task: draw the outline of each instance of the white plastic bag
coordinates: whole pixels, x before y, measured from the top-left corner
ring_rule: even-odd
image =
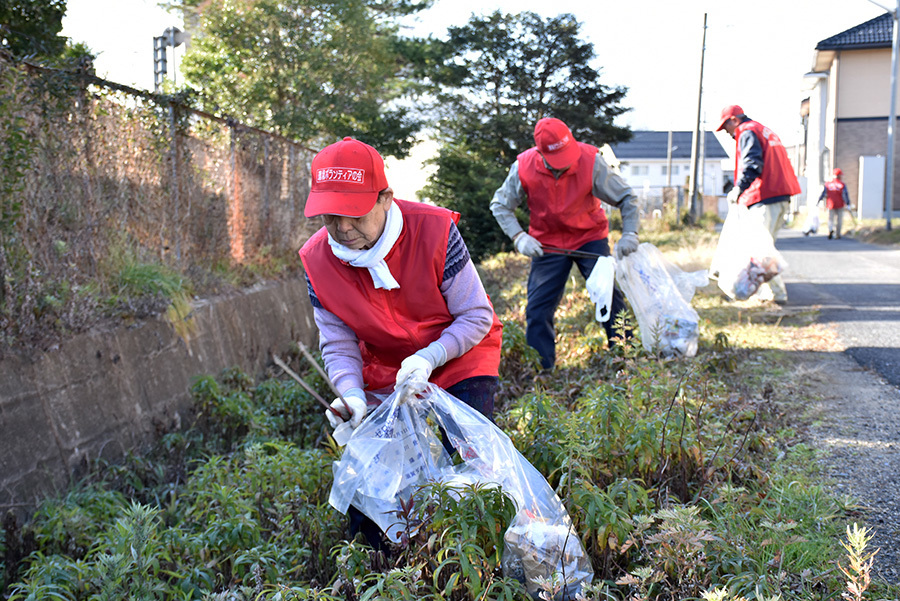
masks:
[[[508,436],[483,415],[440,388],[430,384],[419,397],[403,398],[395,391],[358,426],[345,446],[341,459],[333,464],[334,480],[328,502],[343,514],[351,504],[378,524],[389,539],[396,542],[401,534],[396,513],[402,499],[407,501],[420,486],[433,481],[474,482],[498,485],[515,503],[518,511],[507,531],[501,561],[505,575],[519,579],[534,597],[539,592],[538,579],[565,574],[567,583],[565,598],[570,600],[594,577],[590,561],[562,503],[545,479],[515,448]],[[455,466],[433,428],[426,422],[427,418],[443,428],[463,462]]]
[[[705,273],[684,277],[681,290],[671,274],[681,271],[665,259],[657,248],[649,243],[641,243],[636,251],[620,260],[617,266],[616,281],[628,299],[638,321],[643,347],[648,351],[655,350],[665,356],[679,355],[688,357],[696,355],[699,336],[699,316],[686,299],[694,294],[693,282],[700,283],[706,279]]]
[[[598,258],[595,265],[586,281],[586,288],[590,298],[596,305],[595,319],[601,323],[609,320],[611,313],[611,307],[615,278],[615,259],[610,256]]]
[[[733,300],[746,300],[756,293],[761,285],[787,268],[787,263],[775,247],[773,238],[760,219],[761,214],[741,205],[732,205],[721,230],[717,247],[709,270],[717,280],[719,288]]]
[[[808,208],[808,214],[803,229],[804,235],[816,234],[820,224],[818,208],[813,206]]]

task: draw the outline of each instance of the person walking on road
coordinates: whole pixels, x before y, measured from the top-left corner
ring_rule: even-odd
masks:
[[[763,224],[775,240],[784,223],[789,206],[790,196],[802,192],[781,140],[772,130],[747,116],[739,105],[729,105],[722,110],[717,131],[725,130],[736,142],[734,186],[727,196],[729,203],[740,203],[758,215]],[[777,303],[787,303],[787,292],[780,274],[762,285],[769,290],[761,290],[762,299],[769,296]]]
[[[615,248],[620,259],[638,249],[639,216],[636,196],[626,182],[608,166],[596,147],[576,140],[565,122],[555,118],[543,118],[536,123],[534,131],[535,146],[518,155],[501,187],[494,194],[489,207],[501,228],[513,241],[518,252],[532,259],[527,287],[526,340],[540,355],[543,369],[551,369],[556,361],[554,315],[561,300],[573,261],[587,280],[599,256],[610,256],[608,220],[600,201],[618,208],[622,214],[623,233]],[[616,288],[613,294],[610,319],[603,323],[610,346],[626,332],[615,332],[616,318],[625,307],[623,294]],[[513,211],[525,201],[531,216],[528,232],[524,231]],[[587,254],[571,256],[571,250]]]
[[[817,204],[824,202],[828,213],[829,232],[828,239],[836,238],[840,240],[842,230],[843,212],[850,204],[848,191],[846,186],[842,180],[842,170],[836,167],[833,172],[833,179],[825,183]]]

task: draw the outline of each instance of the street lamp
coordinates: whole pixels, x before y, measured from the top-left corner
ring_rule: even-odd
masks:
[[[893,210],[894,151],[894,134],[896,114],[897,65],[900,48],[900,27],[898,27],[898,12],[900,12],[900,0],[898,0],[896,8],[892,9],[885,7],[873,0],[869,1],[892,15],[892,51],[890,85],[890,104],[888,124],[888,141],[885,190],[884,195],[884,212],[886,223],[886,230],[890,231],[892,227],[891,221]]]

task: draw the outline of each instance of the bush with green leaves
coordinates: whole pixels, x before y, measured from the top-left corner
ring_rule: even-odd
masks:
[[[235,369],[225,370],[219,380],[210,376],[199,378],[193,384],[192,391],[195,404],[199,414],[199,425],[209,441],[224,449],[234,448],[249,441],[264,441],[274,439],[292,440],[301,447],[314,446],[321,442],[325,421],[321,407],[311,394],[292,381],[285,381],[273,378],[262,381],[257,385],[246,375]],[[323,396],[326,388],[320,377],[303,374],[304,379]]]
[[[456,599],[467,600],[492,599],[513,601],[524,597],[524,587],[517,581],[503,576],[500,564],[504,546],[503,534],[516,512],[515,503],[497,487],[479,484],[462,486],[443,483],[433,483],[420,488],[412,498],[402,503],[395,516],[402,533],[398,542],[388,544],[390,551],[388,555],[352,541],[337,546],[334,551],[338,573],[332,586],[317,591],[306,587],[271,586],[261,599],[352,599],[362,601],[378,599],[389,601]]]
[[[233,369],[216,378],[202,378],[192,387],[198,416],[193,428],[164,436],[154,451],[113,466],[99,464],[84,485],[44,505],[20,531],[7,526],[0,540],[6,564],[6,595],[14,599],[163,599],[372,601],[379,599],[526,600],[521,584],[502,575],[503,534],[517,508],[497,487],[482,485],[462,489],[443,484],[429,484],[404,501],[394,516],[404,536],[384,554],[349,536],[346,519],[330,508],[331,463],[341,451],[328,436],[320,406],[290,382],[271,377],[259,382]],[[872,558],[856,544],[845,583],[832,567],[843,551],[839,541],[847,512],[814,481],[797,475],[814,469],[808,450],[799,445],[774,454],[785,411],[776,385],[781,357],[761,358],[738,349],[706,322],[697,358],[661,360],[627,339],[609,348],[600,328],[586,327],[576,342],[568,341],[552,376],[536,370],[519,324],[506,323],[502,378],[520,388],[523,394],[508,394],[494,418],[523,454],[548,480],[565,505],[593,565],[596,581],[581,592],[580,600],[701,598],[726,600],[835,598],[844,588],[874,587],[862,562]],[[560,310],[565,321],[585,312],[582,297],[571,289]],[[504,316],[522,314],[508,287],[493,295]],[[499,264],[484,280],[497,284],[515,279],[514,269]],[[561,584],[551,578],[545,583],[544,598],[557,598]],[[307,373],[303,377],[325,394],[322,379]],[[527,267],[509,254],[518,269]]]

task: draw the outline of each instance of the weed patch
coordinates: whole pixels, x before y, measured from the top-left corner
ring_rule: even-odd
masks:
[[[560,496],[592,562],[596,580],[579,595],[579,601],[706,599],[711,600],[864,598],[868,594],[896,595],[896,589],[870,580],[874,556],[865,531],[847,529],[855,510],[851,500],[829,498],[820,484],[812,450],[800,443],[798,418],[789,411],[791,395],[800,393],[788,350],[824,344],[810,314],[790,314],[760,302],[728,303],[713,288],[700,291],[694,302],[701,318],[700,352],[692,359],[665,359],[645,353],[633,338],[610,347],[574,270],[558,313],[558,368],[545,373],[524,338],[523,317],[527,261],[512,254],[495,256],[478,267],[505,326],[496,421]],[[188,429],[163,436],[155,450],[116,465],[98,465],[82,486],[44,503],[24,526],[7,519],[0,540],[7,599],[103,599],[107,598],[259,600],[313,599],[350,601],[418,599],[526,600],[523,584],[504,576],[500,563],[504,533],[517,508],[497,487],[432,484],[417,491],[394,516],[403,533],[399,543],[377,552],[350,537],[345,518],[330,508],[331,464],[340,452],[330,438],[319,405],[294,383],[270,376],[258,381],[232,369],[216,377],[201,378],[192,386],[197,416]],[[674,227],[661,233],[664,246],[688,263],[705,248],[689,250],[684,238],[708,234]],[[543,584],[542,600],[561,597],[561,583],[551,579]],[[312,371],[303,378],[325,395],[325,383]]]

